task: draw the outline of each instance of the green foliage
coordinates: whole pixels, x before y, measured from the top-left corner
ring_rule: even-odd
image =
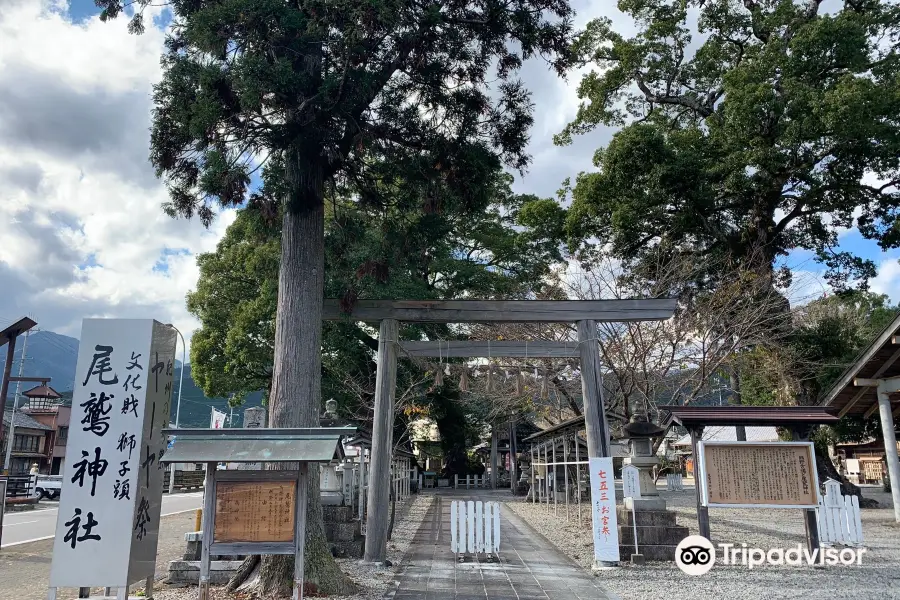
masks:
[[[443,4],[388,0],[364,3],[357,0],[172,0],[174,19],[166,44],[162,80],[155,88],[150,160],[170,186],[169,213],[200,218],[207,224],[214,214],[211,205],[235,206],[244,203],[258,156],[285,159],[286,195],[273,197],[298,213],[322,204],[322,186],[331,183],[364,188],[368,201],[381,202],[383,187],[371,183],[384,180],[381,168],[404,161],[407,180],[454,188],[462,195],[477,180],[479,163],[491,168],[499,159],[517,170],[527,166],[527,131],[532,121],[529,93],[513,75],[525,59],[546,56],[560,73],[566,66],[572,11],[565,0],[496,0]],[[118,16],[126,4],[123,0],[98,0],[104,20]],[[143,29],[140,5],[131,27],[136,31]]]
[[[583,101],[575,119],[555,139],[561,145],[599,125],[622,126],[608,146],[595,154],[596,171],[578,176],[566,220],[567,235],[574,246],[596,237],[630,265],[643,260],[653,250],[733,258],[761,272],[770,272],[777,257],[797,248],[814,251],[828,269],[828,277],[834,288],[863,287],[875,271],[873,262],[836,249],[838,228],[856,225],[862,234],[887,249],[900,246],[900,222],[896,221],[900,178],[900,82],[896,41],[900,35],[900,6],[876,0],[844,3],[825,13],[819,2],[703,0],[622,0],[620,9],[635,20],[638,32],[630,38],[615,31],[607,18],[591,21],[572,46],[578,63],[596,68],[583,77],[577,93]]]

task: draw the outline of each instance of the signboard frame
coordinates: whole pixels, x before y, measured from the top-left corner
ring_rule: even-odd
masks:
[[[710,508],[761,508],[784,509],[813,509],[818,507],[818,503],[821,498],[820,494],[816,459],[814,446],[813,442],[803,441],[763,442],[747,441],[697,441],[697,465],[699,469],[700,479],[701,502],[702,506]],[[712,446],[756,446],[779,447],[807,447],[811,465],[812,488],[816,498],[814,504],[777,504],[709,503],[709,495],[706,462],[706,448]]]
[[[251,541],[218,542],[213,535],[209,546],[210,555],[290,554],[294,554],[296,550],[298,519],[305,519],[305,515],[301,515],[298,511],[298,495],[299,486],[295,484],[293,509],[295,513],[294,518],[294,537],[289,541]],[[210,521],[211,531],[214,535],[217,513],[218,483],[275,483],[298,482],[301,474],[299,470],[277,471],[221,471],[213,469],[213,483],[211,496],[214,500],[210,503]]]

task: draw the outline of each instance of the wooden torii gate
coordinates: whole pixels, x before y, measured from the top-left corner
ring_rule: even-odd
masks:
[[[622,300],[474,300],[415,301],[405,300],[358,300],[349,314],[343,311],[338,299],[325,299],[322,319],[380,322],[374,415],[364,560],[368,562],[385,561],[389,516],[390,468],[398,346],[413,356],[454,357],[484,356],[517,357],[552,358],[576,356],[580,358],[585,424],[589,457],[609,457],[609,437],[602,394],[600,360],[597,348],[597,322],[618,322],[664,320],[672,316],[677,302],[673,299]],[[577,344],[560,342],[494,342],[478,341],[434,341],[402,342],[398,339],[399,321],[443,323],[474,323],[497,322],[541,323],[574,322],[577,326]]]

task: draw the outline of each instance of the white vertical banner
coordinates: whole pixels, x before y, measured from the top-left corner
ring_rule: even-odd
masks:
[[[50,576],[50,587],[123,587],[154,575],[163,483],[162,457],[167,445],[161,431],[168,423],[171,399],[176,334],[173,329],[153,320],[115,319],[85,319],[83,323],[72,404],[71,421]]]
[[[223,412],[219,411],[212,407],[211,412],[211,423],[210,427],[216,429],[220,428],[224,428],[227,415]]]
[[[590,457],[589,462],[591,491],[592,523],[594,543],[594,557],[596,561],[609,562],[616,562],[620,560],[613,467],[612,457]]]

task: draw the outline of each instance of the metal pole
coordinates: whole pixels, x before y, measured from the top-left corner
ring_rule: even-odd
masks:
[[[178,393],[178,397],[176,403],[176,415],[175,428],[180,428],[180,404],[182,396],[183,377],[185,368],[186,354],[186,345],[182,334],[173,324],[167,324],[170,328],[174,329],[182,341],[182,363],[180,371]],[[169,494],[173,494],[174,486],[176,463],[171,463],[169,483]],[[176,352],[177,350],[177,337],[176,339]]]
[[[18,409],[19,396],[21,385],[21,380],[16,382],[16,389],[14,399],[13,409],[7,434],[7,447],[3,469],[5,473],[9,473],[15,426],[14,427],[15,414]],[[26,357],[27,345],[29,335],[31,330],[27,330],[25,334],[22,353],[18,375],[19,378],[23,377],[24,366]]]
[[[577,435],[577,430],[574,435],[576,463],[576,476],[577,498],[576,505],[577,503],[578,522],[580,526],[581,523],[581,504],[580,471],[581,467],[580,462],[580,444]]]
[[[566,517],[567,523],[570,519],[569,500],[568,460],[569,454],[568,436],[564,435],[563,437],[564,443],[563,459],[565,464],[563,465],[565,481],[565,492],[566,500],[565,498]]]
[[[543,448],[544,452],[545,474],[545,479],[544,483],[545,491],[545,500],[548,513],[550,509],[550,492],[549,488],[550,478],[550,472],[547,447],[547,442],[545,442]]]
[[[557,489],[558,485],[557,466],[556,446],[557,444],[555,436],[552,440],[553,448],[552,447],[553,468],[553,496],[554,514],[558,516],[558,496]]]

